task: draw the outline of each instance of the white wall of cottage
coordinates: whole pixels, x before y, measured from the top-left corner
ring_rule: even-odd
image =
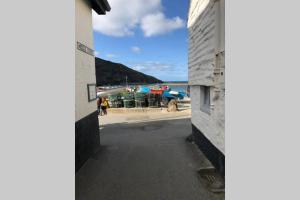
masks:
[[[89,1],[85,0],[75,0],[75,12],[76,22],[75,39],[74,43],[75,47],[75,105],[75,120],[77,121],[97,110],[96,101],[88,102],[88,97],[87,84],[91,84],[96,83],[95,66],[95,60],[94,56],[88,54],[82,51],[77,49],[77,41],[83,44],[93,50],[93,38],[92,15],[92,9]]]
[[[190,0],[190,6],[188,23],[189,37],[189,53],[188,60],[189,82],[191,90],[192,123],[225,155],[225,0]],[[209,114],[200,110],[200,85],[210,86],[210,112]]]

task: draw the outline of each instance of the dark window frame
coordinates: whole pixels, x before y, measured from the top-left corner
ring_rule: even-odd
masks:
[[[211,104],[210,99],[210,91],[211,87],[209,86],[201,85],[200,88],[200,110],[205,113],[210,114],[210,108]]]

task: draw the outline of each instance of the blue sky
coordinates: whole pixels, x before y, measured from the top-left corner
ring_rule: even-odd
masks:
[[[187,31],[186,27],[188,7],[188,0],[183,0],[108,0],[111,6],[112,10],[105,15],[97,15],[93,12],[94,44],[94,48],[96,52],[96,56],[103,59],[121,63],[136,70],[156,77],[164,81],[187,81]]]

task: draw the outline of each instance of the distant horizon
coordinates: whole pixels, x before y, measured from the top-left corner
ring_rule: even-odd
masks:
[[[169,84],[176,83],[188,83],[188,81],[168,81],[170,82],[155,83],[128,83],[128,85],[146,85],[161,84],[166,84],[171,83]],[[115,85],[110,84],[107,84],[103,85],[97,85],[97,87],[101,87],[112,86],[126,86],[126,84],[118,84],[120,85],[115,84]]]
[[[189,81],[187,80],[185,81],[164,81],[164,83],[185,83]]]
[[[184,83],[189,81],[187,80],[180,80],[168,81],[162,80],[155,76],[148,74],[145,73],[131,68],[131,67],[124,64],[120,62],[115,62],[109,59],[104,59],[97,56],[94,57],[100,59],[115,63],[124,65],[125,66],[132,69],[133,70],[134,70],[149,76],[153,76],[155,78],[160,80],[165,83],[182,83],[180,82]]]

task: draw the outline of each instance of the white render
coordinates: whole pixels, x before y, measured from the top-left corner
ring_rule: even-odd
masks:
[[[95,57],[77,49],[77,41],[83,44],[93,50],[93,39],[92,16],[92,9],[89,1],[83,0],[75,0],[75,20],[76,22],[75,39],[74,43],[75,47],[75,81],[75,120],[77,121],[86,116],[97,110],[96,101],[89,102],[88,99],[87,84],[91,84],[96,83],[95,66]]]
[[[225,115],[225,61],[225,0],[191,0],[190,5],[188,22],[189,38],[189,54],[188,59],[189,79],[192,113],[192,123],[225,155]],[[209,114],[200,110],[200,85],[205,86],[210,86],[210,110]]]

